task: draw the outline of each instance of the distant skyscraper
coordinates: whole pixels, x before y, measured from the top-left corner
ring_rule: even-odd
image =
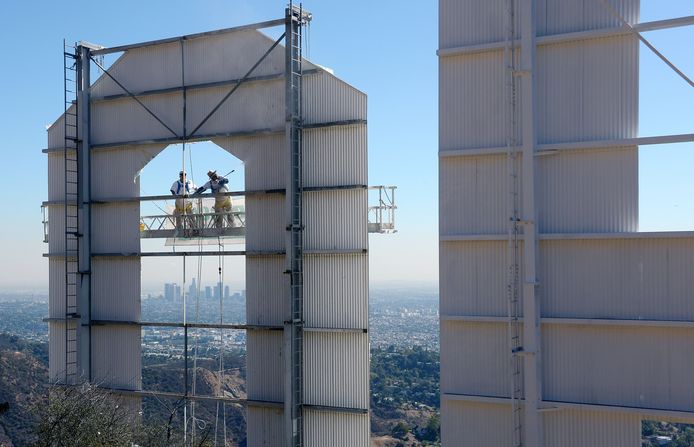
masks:
[[[224,289],[224,299],[228,299],[230,296],[230,290],[229,286],[225,286]]]
[[[212,289],[210,286],[206,286],[205,289],[205,298],[207,299],[211,299],[212,297]]]
[[[173,284],[174,290],[174,301],[178,302],[182,301],[181,287],[179,285],[175,284]]]
[[[197,279],[193,278],[190,286],[188,292],[189,297],[193,298],[197,297],[197,289],[196,280]]]
[[[174,284],[170,283],[167,283],[163,286],[165,286],[164,296],[165,300],[169,302],[173,302],[174,300]]]

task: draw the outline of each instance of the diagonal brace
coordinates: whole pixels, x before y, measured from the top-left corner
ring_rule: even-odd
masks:
[[[133,99],[142,107],[163,126],[177,138],[182,138],[166,124],[152,111],[145,105],[131,92],[102,66],[94,57],[90,57],[91,60],[112,80],[130,97]]]
[[[644,37],[616,11],[608,1],[609,0],[601,0],[604,5],[610,12],[613,15],[621,22],[623,26],[636,35],[638,39],[642,42],[655,54],[692,87],[694,87],[694,82],[661,53]]]
[[[209,119],[226,101],[250,76],[253,72],[284,38],[287,33],[283,33],[263,55],[238,82],[210,112],[194,129],[187,137],[193,137],[195,134]]]

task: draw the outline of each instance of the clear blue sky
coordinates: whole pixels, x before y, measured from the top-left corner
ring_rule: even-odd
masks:
[[[369,95],[369,152],[370,184],[398,184],[398,235],[371,237],[371,281],[436,281],[438,273],[438,247],[437,148],[438,142],[437,5],[437,1],[356,1],[345,2],[307,1],[304,6],[315,14],[310,33],[309,59],[334,69],[337,75]],[[40,256],[43,251],[40,204],[46,197],[46,156],[39,151],[46,146],[45,125],[53,122],[62,111],[62,38],[72,41],[84,40],[110,46],[203,31],[282,17],[284,1],[186,1],[178,0],[98,2],[76,1],[7,1],[0,4],[0,36],[5,45],[0,81],[5,106],[0,113],[0,128],[5,139],[2,148],[5,188],[13,197],[3,213],[0,246],[7,252],[0,271],[0,291],[13,289],[44,290],[47,283],[47,261]],[[694,154],[692,144],[641,150],[641,229],[694,229],[693,184]],[[642,47],[641,108],[641,136],[694,132],[694,91]],[[694,28],[652,32],[647,36],[691,77],[694,77],[694,57],[691,49]],[[642,0],[642,21],[694,14],[694,0]],[[143,176],[143,185],[150,194],[166,192],[168,183],[155,192]]]

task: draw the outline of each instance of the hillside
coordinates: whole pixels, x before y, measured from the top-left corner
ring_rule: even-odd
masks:
[[[379,447],[396,447],[433,446],[440,445],[439,386],[439,357],[438,352],[416,346],[411,348],[396,348],[391,346],[385,349],[377,348],[371,350],[371,400],[372,416],[371,421],[372,445]]]
[[[47,364],[47,345],[39,343],[28,342],[18,337],[0,333],[0,404],[9,404],[6,412],[0,414],[0,446],[5,447],[23,446],[28,444],[32,441],[35,421],[33,417],[35,403],[45,394],[48,377]]]
[[[216,361],[211,359],[199,359],[196,377],[196,395],[214,396],[220,385],[226,397],[246,399],[245,380],[245,356],[239,352],[230,352],[225,355],[225,369],[221,384]],[[238,404],[228,403],[218,409],[216,402],[203,401],[196,403],[195,416],[198,421],[198,436],[208,436],[213,439],[216,426],[220,440],[223,435],[224,427],[222,415],[226,413],[227,446],[232,447],[245,445],[246,437],[246,423],[244,407]],[[184,391],[183,361],[169,361],[163,362],[145,357],[143,361],[143,388],[147,390],[181,393]],[[177,430],[182,426],[182,409],[179,401],[160,398],[144,398],[143,409],[148,422],[152,424],[166,424],[172,416],[172,427]],[[190,389],[192,389],[192,371],[189,372]]]

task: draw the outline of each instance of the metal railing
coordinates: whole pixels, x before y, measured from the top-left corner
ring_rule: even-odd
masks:
[[[202,198],[186,198],[185,207],[187,211],[177,213],[172,209],[169,213],[160,207],[162,214],[140,216],[140,230],[142,237],[168,237],[172,231],[176,231],[179,237],[203,237],[208,233],[233,229],[238,230],[245,228],[245,210],[241,207],[236,207],[230,211],[217,212],[211,205],[207,205]]]
[[[395,192],[396,186],[384,186],[373,186],[369,187],[368,228],[369,233],[393,233],[397,232],[395,225],[395,211],[397,208],[395,200]],[[371,205],[373,199],[376,201],[376,205]],[[374,193],[371,191],[377,191]]]
[[[41,205],[42,220],[43,228],[43,242],[48,244],[49,240],[49,220],[48,218],[46,205]]]

